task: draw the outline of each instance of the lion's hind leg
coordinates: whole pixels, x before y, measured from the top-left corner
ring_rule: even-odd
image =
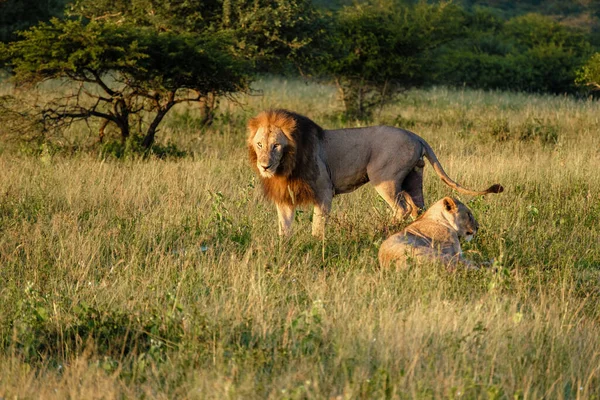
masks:
[[[414,207],[411,213],[413,217],[417,216],[418,212],[424,208],[423,185],[423,167],[418,165],[411,171],[407,175],[404,180],[402,184],[402,189],[410,198]]]
[[[398,220],[402,220],[409,214],[416,217],[418,210],[410,195],[401,189],[401,185],[395,181],[386,181],[375,185],[375,188],[378,193],[392,209],[394,219]]]

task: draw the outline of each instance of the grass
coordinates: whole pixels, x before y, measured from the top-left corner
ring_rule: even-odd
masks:
[[[467,187],[482,188],[499,181],[507,192],[468,203],[482,226],[477,238],[464,248],[471,259],[495,259],[499,271],[446,271],[431,264],[405,271],[380,270],[375,259],[380,242],[403,225],[393,225],[386,205],[368,185],[351,194],[336,197],[325,243],[310,237],[310,211],[298,213],[293,238],[279,240],[274,206],[265,202],[246,159],[244,124],[248,117],[269,106],[285,107],[304,113],[326,127],[359,126],[360,121],[343,121],[333,88],[269,77],[258,84],[264,95],[244,99],[244,108],[224,101],[220,118],[209,131],[198,128],[195,110],[183,107],[174,111],[158,136],[164,143],[173,142],[190,154],[184,159],[106,161],[85,152],[67,156],[46,151],[34,156],[7,150],[0,153],[0,398],[9,398],[413,398],[600,398],[600,238],[599,103],[568,98],[436,88],[409,92],[395,104],[382,109],[371,123],[401,124],[428,139],[449,174]],[[452,192],[426,167],[425,197],[428,204]]]

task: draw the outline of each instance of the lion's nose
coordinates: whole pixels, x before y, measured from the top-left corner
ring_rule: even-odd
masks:
[[[262,169],[266,171],[267,170],[271,167],[271,164],[265,165],[266,164],[261,164],[261,167],[264,168]]]

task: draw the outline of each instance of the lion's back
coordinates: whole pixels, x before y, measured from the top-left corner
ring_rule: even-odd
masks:
[[[391,170],[395,172],[404,170],[408,173],[416,164],[422,156],[422,144],[416,135],[411,132],[388,126],[372,126],[374,127],[355,128],[332,130],[325,130],[323,140],[321,141],[329,169],[336,188],[341,193],[352,190],[370,180],[377,180],[379,170]]]

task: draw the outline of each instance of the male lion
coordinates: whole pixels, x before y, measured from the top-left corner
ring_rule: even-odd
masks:
[[[276,203],[279,221],[279,235],[290,234],[295,208],[300,205],[314,204],[312,234],[318,236],[324,234],[324,219],[329,214],[333,195],[350,192],[370,181],[380,195],[392,208],[396,216],[403,217],[409,213],[415,217],[424,204],[422,189],[424,160],[423,156],[427,158],[440,178],[450,187],[464,194],[477,195],[503,192],[502,186],[497,184],[483,191],[474,191],[464,188],[447,176],[430,146],[419,136],[409,131],[387,126],[332,130],[324,130],[307,117],[285,110],[263,111],[248,123],[249,130],[248,145],[250,159],[253,167],[259,174],[266,197]]]
[[[464,204],[457,200],[449,197],[445,197],[434,204],[421,216],[402,231],[391,236],[382,243],[379,252],[379,262],[382,267],[386,267],[395,262],[404,267],[408,259],[423,260],[438,260],[449,266],[461,264],[471,268],[477,268],[475,264],[463,258],[459,238],[464,238],[469,242],[478,231],[478,223],[474,218],[471,212]]]

